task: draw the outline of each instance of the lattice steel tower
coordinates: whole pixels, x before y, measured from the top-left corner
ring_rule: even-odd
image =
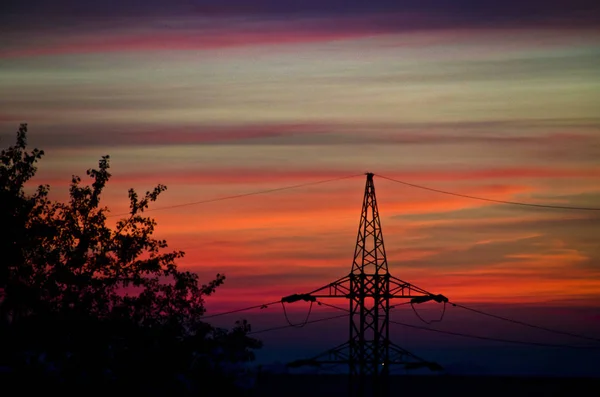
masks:
[[[332,364],[349,364],[349,394],[355,396],[383,396],[388,394],[389,380],[389,366],[393,364],[401,364],[409,368],[427,367],[433,370],[442,369],[436,364],[422,359],[392,343],[389,337],[389,322],[390,298],[404,298],[411,299],[411,303],[420,303],[431,300],[439,302],[447,302],[447,298],[442,295],[435,295],[390,275],[385,250],[372,173],[367,173],[367,178],[352,268],[350,274],[307,294],[296,294],[282,298],[282,302],[294,302],[299,300],[314,301],[321,298],[345,298],[349,300],[349,339],[345,343],[308,360],[299,360],[289,364],[290,366]]]

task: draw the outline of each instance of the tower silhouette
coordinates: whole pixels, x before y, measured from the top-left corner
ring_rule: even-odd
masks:
[[[442,369],[438,364],[426,361],[391,342],[389,336],[389,321],[390,299],[397,298],[410,299],[412,304],[434,300],[438,302],[448,302],[447,298],[442,295],[435,295],[390,275],[385,250],[372,173],[366,173],[367,178],[352,268],[349,274],[327,285],[305,294],[295,294],[282,298],[282,302],[290,303],[301,300],[313,302],[323,298],[344,298],[349,300],[349,337],[348,341],[313,358],[294,361],[287,365],[294,367],[305,365],[338,364],[347,364],[349,368],[349,394],[353,396],[386,396],[389,392],[389,366],[395,364],[404,365],[406,369],[424,367],[434,370]]]

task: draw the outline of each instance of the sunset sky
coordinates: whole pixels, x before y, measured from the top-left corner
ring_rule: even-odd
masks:
[[[586,0],[489,2],[465,0],[446,1],[208,0],[125,2],[117,1],[7,1],[0,16],[0,146],[12,144],[19,122],[29,123],[29,143],[46,151],[33,184],[50,183],[53,199],[65,199],[71,174],[84,175],[102,155],[110,154],[112,179],[104,201],[116,215],[127,211],[127,189],[150,190],[159,182],[169,187],[156,204],[158,208],[348,176],[356,177],[283,191],[154,211],[158,236],[187,253],[179,266],[196,271],[207,281],[217,273],[226,273],[227,282],[208,303],[209,313],[268,302],[293,293],[306,292],[341,277],[350,271],[367,172],[444,191],[492,199],[567,206],[600,207],[600,2]],[[496,204],[416,189],[374,176],[391,274],[455,301],[566,330],[600,330],[600,211],[558,210]],[[448,322],[464,332],[482,319],[448,308]],[[253,320],[254,330],[285,323],[279,306]],[[539,336],[512,332],[511,337],[536,341]],[[414,322],[414,315],[406,310],[397,320]],[[308,307],[300,303],[295,314],[300,319]],[[345,320],[338,326],[343,343],[347,326]],[[480,329],[499,330],[487,319]]]

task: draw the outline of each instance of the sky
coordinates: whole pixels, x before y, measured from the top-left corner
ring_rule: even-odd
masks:
[[[600,333],[600,212],[535,208],[495,203],[442,194],[397,183],[385,177],[435,189],[496,200],[600,208],[600,5],[595,1],[506,1],[493,3],[467,0],[397,1],[291,1],[127,1],[7,1],[0,15],[0,141],[4,147],[12,143],[19,123],[29,124],[29,143],[46,151],[33,184],[50,183],[54,199],[65,199],[71,174],[84,175],[102,155],[110,154],[112,179],[104,201],[115,215],[127,212],[127,190],[132,187],[143,193],[161,182],[169,187],[156,204],[157,236],[167,239],[171,248],[187,251],[179,266],[197,272],[203,281],[223,272],[228,280],[207,303],[209,314],[269,302],[290,294],[311,291],[350,272],[367,172],[373,172],[390,272],[397,277],[458,302],[564,330]],[[475,330],[536,340],[542,337],[448,308],[442,329],[465,332]],[[324,340],[318,333],[345,334],[347,323],[327,328],[303,328],[301,334],[263,334],[269,356],[276,357],[292,338],[303,341],[298,350],[317,351]],[[397,329],[393,334],[426,352],[433,338],[439,346],[432,354],[461,343]],[[255,330],[284,323],[281,307],[269,307],[269,313],[249,313]],[[346,177],[355,177],[298,188],[180,207],[169,207],[228,196]],[[290,312],[301,320],[309,307],[299,302]],[[398,321],[418,321],[412,312],[402,310]],[[433,306],[423,312],[437,318],[440,308]],[[548,360],[536,355],[541,372]],[[316,312],[332,315],[322,306]]]

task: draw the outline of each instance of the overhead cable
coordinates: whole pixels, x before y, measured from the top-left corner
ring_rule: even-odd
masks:
[[[500,342],[535,346],[546,347],[566,348],[577,349],[596,349],[600,348],[600,346],[585,346],[569,345],[534,342],[515,340],[496,338],[462,333],[449,331],[440,330],[421,326],[417,326],[396,321],[390,319],[390,323],[396,324],[407,327],[439,333],[470,338]]]
[[[426,324],[430,324],[442,321],[444,317],[446,310],[446,303],[444,300],[443,304],[443,308],[440,317],[437,319],[430,320],[426,320],[419,314],[414,305],[413,302],[409,302],[413,311],[418,318],[423,322]]]
[[[584,335],[558,330],[537,325],[497,315],[485,312],[484,311],[472,308],[453,302],[448,302],[453,306],[457,307],[476,313],[494,318],[512,323],[546,331],[549,332],[559,334],[592,341],[596,342],[600,342],[600,339],[586,336]]]
[[[528,203],[492,199],[456,193],[432,188],[427,187],[387,177],[379,174],[374,174],[384,179],[412,187],[426,190],[439,193],[461,197],[471,199],[505,204],[525,206],[557,209],[572,210],[600,211],[600,208],[594,207],[561,206],[557,205]]]
[[[289,326],[300,328],[304,327],[308,322],[312,311],[313,305],[313,301],[310,302],[310,306],[307,314],[303,322],[298,324],[293,323],[289,320],[286,308],[285,309],[285,304],[282,300],[281,303],[286,321],[288,322]]]
[[[248,334],[256,334],[268,332],[278,330],[289,328],[294,328],[294,326],[288,324],[286,325],[273,327],[260,330],[254,331],[249,332]],[[345,317],[347,318],[348,314],[340,314],[342,315],[333,316],[307,321],[305,325],[314,323],[327,321],[340,318]]]
[[[188,202],[174,205],[144,210],[144,213],[148,212],[165,210],[195,205],[211,203],[221,201],[257,195],[270,193],[304,187],[353,178],[364,174],[355,174],[346,176],[311,182],[300,184],[280,187],[278,188],[268,189],[233,195],[219,197],[210,199]],[[129,213],[123,213],[119,214],[109,215],[107,217],[112,217],[129,215]]]
[[[230,311],[218,313],[206,316],[202,316],[202,319],[207,319],[222,316],[250,310],[255,309],[264,309],[271,305],[276,304],[282,302],[280,300],[258,305],[256,305],[244,308],[236,309]]]

